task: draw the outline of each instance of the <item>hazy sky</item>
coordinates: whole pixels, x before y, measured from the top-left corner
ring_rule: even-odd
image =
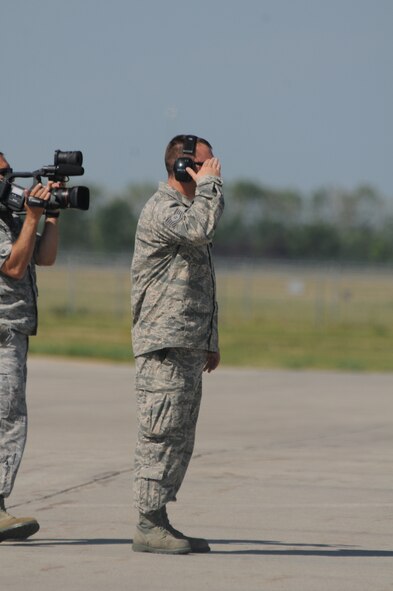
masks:
[[[278,187],[290,187],[308,192],[321,186],[332,185],[350,189],[366,181],[393,199],[393,0],[200,0],[196,2],[169,0],[1,0],[1,129],[0,150],[5,152],[16,170],[32,170],[52,162],[54,149],[82,149],[86,174],[82,183],[94,182],[119,191],[131,182],[165,179],[163,155],[168,140],[177,133],[191,133],[207,137],[222,160],[224,177],[228,179],[245,178]]]

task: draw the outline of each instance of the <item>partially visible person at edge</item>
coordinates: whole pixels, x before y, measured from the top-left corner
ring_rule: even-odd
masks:
[[[140,216],[136,233],[134,254],[131,268],[133,327],[133,349],[136,360],[136,379],[138,434],[135,456],[134,498],[139,517],[133,544],[133,551],[174,554],[186,554],[190,552],[206,552],[210,550],[207,540],[188,536],[177,530],[170,524],[166,508],[168,502],[175,501],[193,452],[195,433],[202,392],[202,372],[215,370],[220,360],[218,342],[216,288],[211,252],[212,239],[224,207],[220,161],[213,156],[212,147],[206,140],[192,136],[179,135],[170,140],[164,158],[169,180],[159,184],[158,190],[147,202]],[[195,164],[185,169],[191,177],[190,182],[178,181],[174,173],[175,160],[184,155],[185,143],[189,137],[194,138],[195,148],[191,158]]]
[[[35,265],[52,265],[56,259],[58,240],[58,211],[47,212],[42,236],[37,236],[37,227],[45,208],[25,206],[25,218],[23,222],[19,216],[12,213],[4,204],[0,202],[0,542],[6,540],[24,540],[39,530],[39,523],[33,517],[15,517],[9,514],[5,507],[5,500],[11,494],[25,447],[27,431],[26,385],[26,365],[29,336],[37,333],[37,294]],[[49,200],[51,188],[59,187],[60,183],[48,182],[45,187],[39,182],[28,195],[45,200]],[[11,169],[3,153],[0,153],[0,179]]]

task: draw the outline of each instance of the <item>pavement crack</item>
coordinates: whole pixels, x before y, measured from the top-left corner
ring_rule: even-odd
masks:
[[[130,473],[134,470],[131,468],[127,468],[127,469],[115,471],[108,472],[94,476],[93,478],[89,480],[64,489],[62,489],[46,495],[39,496],[29,500],[9,506],[10,509],[16,508],[34,503],[48,500],[57,496],[78,490],[86,487],[92,484],[100,483],[106,481],[113,479],[123,474]]]

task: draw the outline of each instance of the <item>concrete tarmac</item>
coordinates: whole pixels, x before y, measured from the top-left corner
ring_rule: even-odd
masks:
[[[29,541],[0,544],[0,591],[201,591],[389,591],[393,589],[393,484],[392,461],[393,419],[393,374],[247,370],[220,368],[204,378],[204,395],[198,427],[195,453],[177,502],[167,508],[173,525],[188,534],[207,537],[213,549],[209,554],[174,556],[133,553],[130,547],[136,519],[132,504],[132,464],[136,430],[133,366],[32,358],[29,363],[28,393],[29,405],[29,437],[24,459],[8,506],[14,515],[35,515],[42,527]]]

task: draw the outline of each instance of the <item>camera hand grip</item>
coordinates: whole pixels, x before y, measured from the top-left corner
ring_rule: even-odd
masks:
[[[45,206],[45,200],[36,197],[31,196],[27,198],[27,204],[31,207],[39,207],[44,208]]]

